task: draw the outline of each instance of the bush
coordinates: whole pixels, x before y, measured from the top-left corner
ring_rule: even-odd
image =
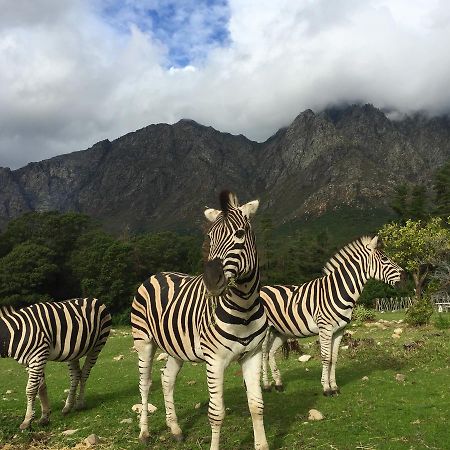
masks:
[[[113,326],[117,326],[124,325],[130,326],[131,324],[131,307],[129,307],[124,310],[124,311],[116,313],[111,314],[112,318],[112,322]]]
[[[423,298],[416,300],[412,305],[407,311],[405,317],[405,322],[412,326],[419,326],[428,324],[433,313],[433,307],[428,297],[423,297]]]
[[[361,322],[373,321],[375,318],[375,311],[364,307],[363,305],[359,305],[354,308],[352,317],[354,321]]]
[[[450,328],[450,314],[444,313],[438,313],[433,323],[435,327],[442,330]]]

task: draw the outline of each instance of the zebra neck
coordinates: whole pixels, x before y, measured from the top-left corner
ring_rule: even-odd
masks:
[[[359,298],[361,294],[367,279],[364,274],[363,270],[358,270],[354,272],[346,270],[346,268],[343,270],[336,270],[327,276],[332,277],[332,284],[334,284],[339,292],[340,297],[344,300],[348,302],[355,303]]]
[[[259,300],[260,286],[260,280],[259,271],[254,271],[249,277],[236,283],[236,286],[230,288],[226,293],[218,298],[218,303],[222,305],[226,309],[234,309],[242,313],[248,312],[251,313],[255,306],[255,302]]]

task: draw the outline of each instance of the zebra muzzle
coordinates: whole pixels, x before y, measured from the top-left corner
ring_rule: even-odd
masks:
[[[209,294],[214,296],[219,295],[224,291],[227,286],[227,281],[223,270],[223,266],[222,261],[218,258],[213,259],[213,260],[206,262],[204,266],[203,279],[206,288]]]

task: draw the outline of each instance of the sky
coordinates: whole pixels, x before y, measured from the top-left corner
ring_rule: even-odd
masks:
[[[256,141],[264,141],[306,109],[320,110],[346,103],[371,103],[397,117],[419,111],[433,116],[450,112],[450,2],[445,0],[65,0],[0,0],[0,166],[15,168],[60,154],[84,149],[103,139],[113,139],[153,123],[174,123],[185,117],[222,131],[244,135]]]

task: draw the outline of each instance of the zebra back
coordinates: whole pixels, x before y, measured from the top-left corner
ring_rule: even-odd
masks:
[[[103,346],[109,335],[111,324],[111,317],[105,306],[99,300],[91,298],[79,298],[58,302],[39,303],[21,309],[3,317],[3,321],[6,325],[9,335],[9,345],[8,355],[22,363],[26,364],[38,355],[44,355],[46,359],[57,361],[67,361],[81,358],[96,347]],[[29,336],[29,339],[23,339],[23,336]]]
[[[0,319],[13,313],[15,310],[12,306],[6,305],[2,306],[0,306]]]

